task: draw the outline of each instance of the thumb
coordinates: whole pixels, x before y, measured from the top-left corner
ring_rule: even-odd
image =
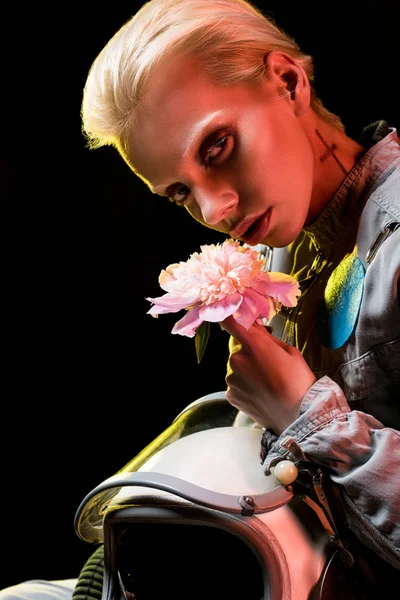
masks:
[[[293,347],[280,340],[280,339],[272,335],[273,328],[267,325],[263,325],[258,323],[255,323],[248,329],[238,323],[232,315],[219,323],[221,328],[233,337],[243,346],[253,345],[258,342],[264,344],[275,344],[285,350],[293,349]]]
[[[245,327],[241,325],[235,320],[233,316],[229,316],[221,322],[219,324],[222,330],[225,331],[236,339],[242,344],[248,337],[248,331]]]
[[[254,338],[255,336],[262,335],[268,335],[273,329],[259,323],[254,323],[247,329],[239,323],[236,320],[232,315],[220,322],[221,329],[224,330],[238,341],[242,346],[249,345]]]

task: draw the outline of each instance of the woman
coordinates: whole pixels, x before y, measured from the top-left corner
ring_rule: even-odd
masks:
[[[245,0],[150,0],[113,37],[94,61],[86,82],[82,107],[83,131],[92,150],[110,144],[151,191],[184,208],[197,221],[245,244],[271,250],[270,270],[290,273],[299,281],[302,294],[295,309],[280,311],[265,328],[256,324],[247,331],[229,317],[220,325],[231,335],[227,378],[227,400],[264,429],[261,441],[263,466],[266,475],[284,458],[294,462],[305,475],[322,471],[339,495],[348,527],[350,548],[379,562],[396,581],[400,572],[400,499],[398,478],[400,413],[398,402],[400,391],[400,140],[395,129],[382,120],[365,128],[359,141],[348,136],[340,119],[328,111],[313,91],[313,59],[301,51],[294,40]]]

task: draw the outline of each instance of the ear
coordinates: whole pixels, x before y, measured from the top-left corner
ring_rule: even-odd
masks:
[[[283,52],[277,51],[272,51],[265,56],[264,60],[266,67],[266,78],[279,89],[287,90],[291,102],[296,116],[302,115],[310,106],[311,91],[308,77],[304,69],[294,58]]]

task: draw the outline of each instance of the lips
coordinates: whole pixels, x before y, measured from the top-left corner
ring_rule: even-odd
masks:
[[[265,237],[269,228],[270,216],[270,208],[263,214],[254,220],[243,220],[235,229],[231,230],[230,235],[234,238],[241,238],[247,245],[258,245]]]

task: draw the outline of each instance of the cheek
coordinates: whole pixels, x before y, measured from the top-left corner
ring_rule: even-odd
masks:
[[[310,150],[307,137],[292,114],[281,107],[279,111],[271,108],[267,115],[265,110],[248,118],[241,132],[241,144],[238,159],[237,171],[238,177],[237,184],[255,200],[254,193],[260,198],[260,192],[267,203],[287,199],[292,195],[296,186],[301,194],[309,191],[308,182],[313,160],[309,158]]]
[[[266,187],[266,191],[272,202],[284,201],[290,203],[302,205],[310,201],[312,187],[313,161],[312,151],[307,137],[302,130],[293,136],[291,132],[281,131],[281,135],[274,136],[273,141],[264,143],[259,150],[259,156],[264,158],[259,163],[259,171]],[[297,206],[297,209],[303,212],[301,206]]]
[[[185,205],[185,209],[191,218],[195,219],[198,222],[204,225],[205,225],[201,211],[199,207],[195,201],[191,201],[189,205]]]

